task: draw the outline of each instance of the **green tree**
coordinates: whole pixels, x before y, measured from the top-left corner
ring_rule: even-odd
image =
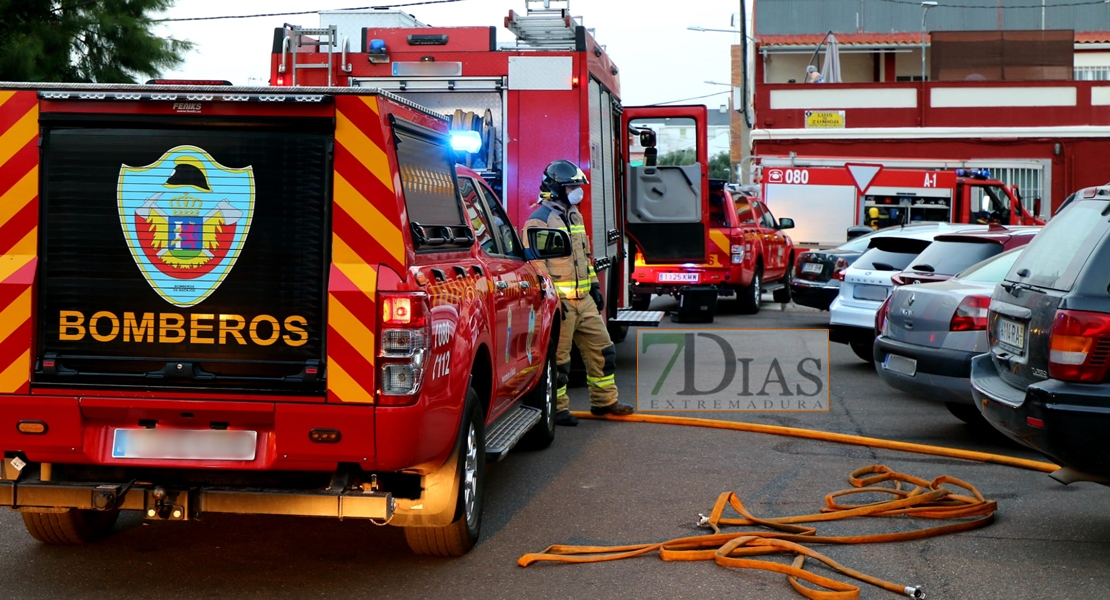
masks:
[[[721,179],[735,183],[736,181],[736,172],[733,168],[729,152],[722,152],[710,158],[709,168],[710,178],[717,179]]]
[[[149,14],[161,12],[173,5],[174,0],[0,0],[0,39],[4,40],[0,54],[0,81],[129,83],[157,75],[182,63],[184,53],[192,49],[192,42],[157,36],[152,30],[156,23]]]
[[[730,152],[721,152],[711,158],[709,164],[709,177],[715,179],[721,179],[736,183],[736,173],[730,160]],[[696,151],[689,149],[665,153],[658,158],[657,164],[661,166],[682,166],[696,164]]]

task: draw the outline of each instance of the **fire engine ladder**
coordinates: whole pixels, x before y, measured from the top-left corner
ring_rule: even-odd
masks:
[[[288,26],[289,33],[283,42],[291,45],[288,49],[283,46],[282,64],[279,68],[279,73],[284,71],[287,50],[291,57],[291,73],[293,86],[298,85],[298,71],[308,69],[327,69],[327,86],[333,86],[333,62],[334,52],[337,47],[338,36],[337,27],[333,25],[326,28],[305,28],[296,25]],[[317,46],[320,53],[325,53],[328,61],[314,63],[310,62],[298,63],[297,58],[302,46]]]
[[[506,20],[506,28],[516,35],[518,44],[527,47],[549,49],[573,49],[575,45],[575,32],[580,23],[570,15],[569,0],[526,0],[526,15],[521,15],[512,10]],[[552,4],[560,5],[562,8],[551,8]]]

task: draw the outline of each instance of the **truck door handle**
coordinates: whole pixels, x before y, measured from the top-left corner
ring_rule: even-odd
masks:
[[[500,280],[496,282],[496,288],[500,290],[504,290],[508,288],[508,283]]]
[[[525,281],[521,281],[520,283],[519,281],[519,286],[523,289],[527,289],[531,288],[529,283]]]

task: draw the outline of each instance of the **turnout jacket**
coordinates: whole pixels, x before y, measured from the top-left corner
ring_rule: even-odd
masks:
[[[561,298],[578,299],[588,296],[591,285],[598,283],[590,248],[590,241],[587,235],[582,214],[575,205],[565,205],[549,200],[542,200],[539,206],[525,223],[525,230],[534,227],[541,227],[561,229],[567,232],[570,236],[572,252],[570,256],[542,261],[543,267],[550,276]]]

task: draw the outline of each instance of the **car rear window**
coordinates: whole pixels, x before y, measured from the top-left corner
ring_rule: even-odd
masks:
[[[910,263],[910,270],[948,275],[957,273],[970,266],[1001,253],[1004,248],[999,244],[988,240],[944,241],[935,241],[915,259]]]
[[[1058,213],[1033,240],[1026,248],[1007,276],[1007,280],[1025,283],[1035,286],[1064,291],[1069,291],[1074,284],[1080,269],[1090,257],[1095,247],[1107,232],[1108,222],[1106,211],[1110,206],[1110,202],[1099,200],[1082,200],[1071,204],[1067,209]],[[1026,270],[1023,276],[1017,275]]]
[[[1004,252],[971,267],[962,272],[958,276],[960,280],[983,283],[1001,283],[1025,247],[1020,247]]]
[[[930,241],[926,240],[895,238],[876,238],[871,241],[872,248],[863,253],[852,266],[864,269],[887,270],[893,270],[900,271],[906,269],[913,260],[925,249],[929,246]]]

